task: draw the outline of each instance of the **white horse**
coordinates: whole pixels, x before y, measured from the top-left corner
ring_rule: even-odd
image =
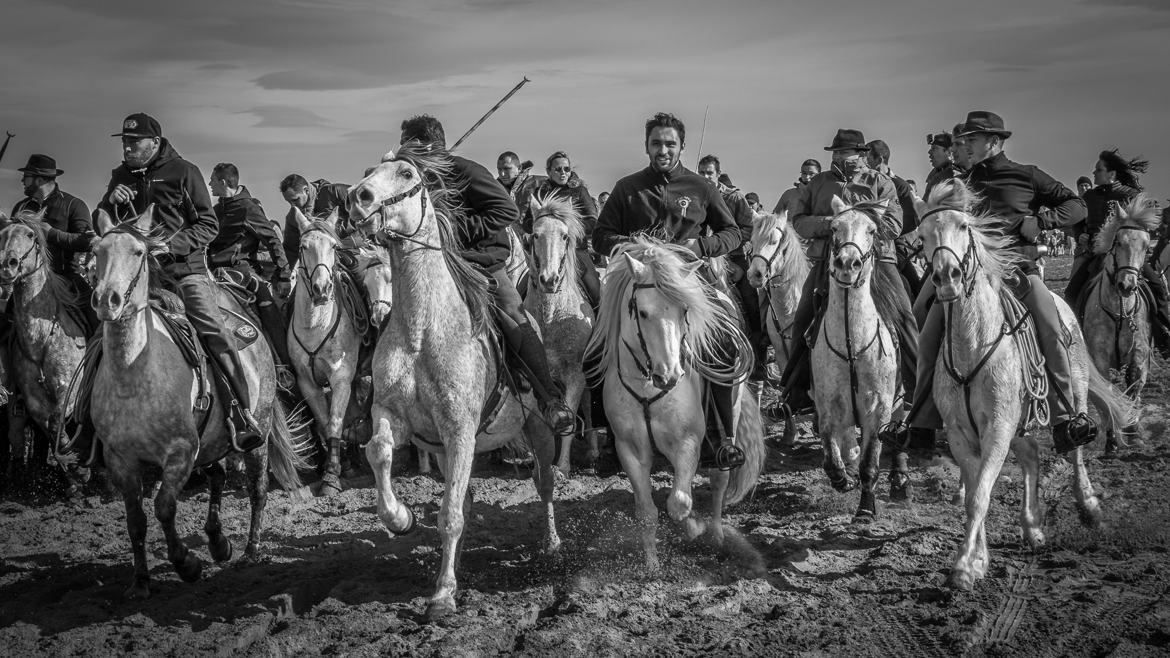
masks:
[[[595,322],[594,314],[579,283],[579,266],[575,251],[585,238],[583,223],[571,200],[550,198],[530,200],[533,222],[532,249],[533,268],[524,302],[524,309],[533,316],[543,340],[551,376],[564,387],[566,407],[575,410],[582,405],[587,415],[589,406],[588,388],[583,368],[585,347]],[[573,433],[561,438],[558,468],[567,476],[570,470],[570,455]],[[590,433],[592,439],[587,459],[592,463],[598,459],[596,433]]]
[[[426,608],[428,620],[455,612],[456,564],[471,497],[469,486],[474,455],[501,447],[522,433],[527,437],[535,460],[533,475],[546,517],[545,551],[556,553],[560,546],[553,509],[553,455],[556,447],[548,423],[533,411],[537,404],[529,392],[520,397],[501,386],[500,351],[491,317],[493,310],[487,279],[458,255],[453,223],[442,182],[452,177],[452,162],[444,150],[429,151],[410,143],[385,156],[375,169],[351,189],[352,217],[362,230],[387,245],[393,272],[393,312],[378,340],[374,356],[373,437],[365,449],[376,478],[378,516],[392,535],[408,533],[416,527],[414,513],[394,496],[391,468],[395,446],[407,443],[438,455],[446,484],[438,519],[442,556],[435,591]]]
[[[824,455],[823,465],[833,487],[841,492],[856,488],[860,474],[861,498],[855,517],[860,520],[876,516],[875,486],[881,455],[880,429],[902,414],[902,406],[895,403],[901,391],[897,347],[892,329],[879,315],[873,295],[883,293],[874,283],[880,222],[888,202],[864,202],[851,206],[835,196],[831,201],[835,216],[832,221],[833,249],[829,263],[831,283],[820,335],[811,350],[811,363],[816,374],[812,396],[816,406]],[[859,441],[855,436],[854,429],[860,430]]]
[[[1019,258],[997,232],[1003,221],[999,217],[971,215],[975,197],[960,180],[952,180],[934,187],[927,201],[916,205],[925,252],[929,255],[939,308],[932,311],[944,313],[943,342],[936,368],[933,396],[946,427],[951,451],[960,467],[965,496],[966,530],[949,581],[952,586],[968,590],[986,573],[989,561],[984,525],[992,492],[1010,448],[1016,455],[1023,472],[1024,495],[1020,521],[1026,541],[1034,547],[1044,542],[1039,501],[1039,446],[1036,436],[1022,431],[1029,415],[1029,401],[1042,392],[1047,374],[1039,372],[1040,390],[1034,384],[1034,375],[1024,356],[1030,339],[1009,325],[1004,303],[1014,303],[1003,284],[1015,276]],[[1089,398],[1114,427],[1128,424],[1136,414],[1131,404],[1114,390],[1092,364],[1072,311],[1061,298],[1053,296],[1067,335],[1074,386],[1074,408],[1084,412]],[[1074,449],[1072,488],[1084,524],[1098,526],[1102,513],[1085,468],[1082,449]]]
[[[739,358],[728,364],[727,343],[734,343],[740,355],[752,352],[734,317],[731,300],[719,297],[696,271],[701,264],[686,248],[641,236],[615,252],[605,279],[597,328],[591,338],[586,354],[598,356],[598,373],[604,379],[604,405],[614,436],[618,455],[633,488],[647,566],[655,571],[659,566],[656,544],[657,511],[651,495],[650,471],[655,449],[665,455],[675,469],[674,485],[667,501],[668,512],[692,540],[708,531],[717,546],[723,544],[722,508],[742,499],[754,485],[766,459],[761,423],[755,397],[743,391],[751,360]],[[702,519],[693,514],[691,488],[707,429],[707,388],[709,380],[738,387],[736,437],[747,461],[732,472],[711,469],[711,519]]]

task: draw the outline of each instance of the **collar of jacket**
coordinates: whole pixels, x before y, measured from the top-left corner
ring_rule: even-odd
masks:
[[[978,163],[972,167],[973,171],[978,170],[995,171],[1013,164],[1007,157],[1005,152],[1001,151],[994,156],[988,158]]]
[[[658,170],[652,165],[648,165],[644,172],[649,176],[659,178],[669,182],[681,176],[685,175],[687,171],[680,160],[672,169],[666,172],[662,172]]]
[[[1110,199],[1129,199],[1141,193],[1142,189],[1128,186],[1116,181],[1111,183],[1099,186],[1095,189]]]
[[[170,143],[168,138],[161,138],[159,150],[155,157],[142,168],[132,169],[127,163],[123,162],[123,167],[132,174],[141,175],[145,176],[156,171],[164,165],[180,156]]]

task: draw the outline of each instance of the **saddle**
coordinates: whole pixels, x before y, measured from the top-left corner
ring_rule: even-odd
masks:
[[[999,295],[1001,307],[1005,320],[1004,333],[1012,338],[1023,360],[1022,370],[1028,397],[1027,409],[1023,422],[1025,429],[1047,426],[1050,420],[1050,411],[1047,400],[1049,383],[1044,356],[1040,348],[1034,323],[1022,301],[1030,291],[1031,285],[1026,276],[1017,276],[1000,289]]]

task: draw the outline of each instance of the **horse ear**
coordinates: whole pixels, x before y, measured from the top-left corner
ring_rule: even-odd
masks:
[[[834,195],[831,201],[831,208],[835,216],[838,215],[846,211],[849,207],[838,195]]]
[[[134,221],[135,228],[136,228],[143,233],[147,233],[150,231],[153,219],[155,205],[152,202]]]
[[[336,227],[339,215],[338,209],[334,208],[325,220],[325,222],[331,229],[336,230]]]
[[[635,282],[638,283],[646,283],[649,276],[649,268],[644,264],[631,256],[627,253],[622,254],[626,261]]]
[[[98,208],[96,212],[95,217],[95,228],[99,236],[104,236],[114,227],[114,223],[108,213],[103,209]]]
[[[534,196],[530,196],[528,206],[534,218],[541,207]]]
[[[41,208],[30,217],[28,219],[30,222],[39,224],[43,222],[48,209],[48,207],[46,206]]]
[[[918,217],[921,217],[929,210],[925,201],[919,198],[915,197],[913,204],[915,212]]]
[[[704,264],[704,260],[695,260],[684,264],[681,269],[688,275],[693,274],[699,270]]]

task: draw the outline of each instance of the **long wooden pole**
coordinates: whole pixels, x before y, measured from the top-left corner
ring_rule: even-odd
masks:
[[[513,96],[522,86],[530,81],[526,76],[521,81],[498,102],[483,115],[473,126],[450,147],[450,150],[454,150],[462,143],[466,140],[468,136],[489,118],[499,107]]]
[[[702,150],[709,109],[709,104],[705,108],[704,117],[702,125],[701,133],[698,152],[696,154],[696,171],[698,167],[698,162],[702,157]]]
[[[2,162],[5,153],[8,147],[11,138],[15,136],[13,133],[9,133],[6,131],[7,136],[2,146],[0,146],[0,162]]]

